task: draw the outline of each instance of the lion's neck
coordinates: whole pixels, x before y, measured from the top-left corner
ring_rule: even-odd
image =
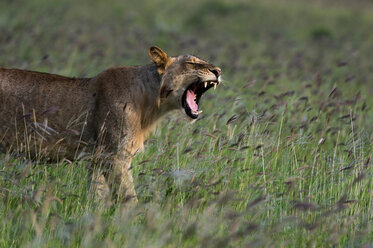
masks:
[[[160,90],[161,78],[158,73],[156,65],[148,65],[144,67],[144,71],[141,82],[142,83],[141,88],[141,96],[142,102],[140,111],[141,113],[141,127],[145,136],[147,136],[149,133],[168,111],[166,111],[160,106],[159,101],[159,94]]]

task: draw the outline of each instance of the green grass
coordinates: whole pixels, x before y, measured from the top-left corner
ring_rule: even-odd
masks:
[[[62,74],[69,76],[93,76],[112,65],[149,64],[147,49],[152,45],[158,45],[171,55],[192,53],[223,68],[224,84],[216,90],[207,93],[202,101],[203,117],[191,126],[179,115],[170,115],[146,142],[146,151],[136,157],[132,167],[140,204],[133,210],[119,206],[102,209],[94,206],[87,193],[85,163],[34,164],[20,159],[8,158],[3,154],[0,159],[0,247],[207,247],[237,247],[248,246],[281,247],[351,247],[372,245],[373,191],[372,179],[373,83],[372,57],[373,29],[372,6],[367,0],[356,3],[329,1],[311,3],[290,0],[276,1],[184,1],[180,3],[160,0],[128,1],[58,1],[35,0],[22,3],[15,1],[0,1],[0,65]]]

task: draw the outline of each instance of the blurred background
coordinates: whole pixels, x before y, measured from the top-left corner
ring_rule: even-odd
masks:
[[[194,54],[222,67],[226,80],[256,80],[261,83],[271,77],[277,80],[309,80],[317,73],[328,73],[337,63],[346,62],[357,72],[353,75],[339,75],[348,80],[354,77],[356,83],[366,83],[372,75],[371,65],[367,62],[373,55],[371,47],[372,35],[372,5],[370,1],[306,1],[284,0],[245,1],[241,0],[229,1],[222,0],[182,1],[147,0],[141,1],[122,1],[118,0],[102,1],[95,0],[65,1],[34,0],[21,2],[3,0],[0,4],[0,65],[10,67],[25,68],[62,74],[68,76],[92,76],[112,65],[132,65],[149,63],[147,49],[152,45],[161,46],[169,55]]]

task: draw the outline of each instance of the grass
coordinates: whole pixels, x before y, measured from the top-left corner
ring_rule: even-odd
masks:
[[[92,76],[112,65],[148,64],[147,49],[155,43],[171,55],[193,53],[223,68],[224,84],[205,96],[202,103],[203,115],[193,126],[184,122],[180,115],[170,115],[147,141],[145,152],[136,157],[132,167],[140,204],[133,210],[119,206],[103,209],[94,207],[87,194],[85,162],[34,165],[28,161],[0,155],[0,247],[239,247],[243,246],[278,247],[369,247],[373,244],[372,219],[372,157],[373,105],[372,34],[373,20],[371,16],[372,5],[366,0],[356,3],[328,1],[310,3],[303,1],[185,1],[181,4],[161,0],[136,2],[113,0],[109,2],[91,1],[58,1],[34,0],[20,4],[17,0],[0,2],[0,65],[50,72],[71,76]]]

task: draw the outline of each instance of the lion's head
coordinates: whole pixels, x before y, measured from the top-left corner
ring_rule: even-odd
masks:
[[[199,106],[201,97],[207,90],[220,84],[221,80],[221,69],[203,60],[191,55],[183,55],[175,57],[168,57],[166,53],[157,47],[151,47],[149,51],[149,55],[152,60],[157,66],[158,73],[161,77],[160,93],[160,107],[165,106],[169,109],[182,109],[189,118],[196,119],[202,111],[199,110]]]

